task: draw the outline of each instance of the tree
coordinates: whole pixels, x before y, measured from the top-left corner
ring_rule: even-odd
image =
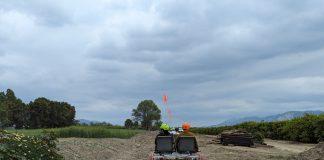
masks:
[[[27,105],[20,99],[16,97],[14,91],[7,89],[6,93],[0,91],[0,128],[8,127],[13,126],[18,129],[27,127],[32,128],[41,128],[58,127],[62,127],[71,125],[75,124],[75,107],[65,102],[61,102],[51,101],[45,98],[39,98],[32,102]]]
[[[25,105],[21,100],[16,97],[14,91],[10,90],[12,89],[7,89],[7,91],[5,97],[4,104],[3,104],[7,115],[8,123],[9,126],[15,126],[15,128],[19,129],[24,127],[26,123],[26,114]]]
[[[132,128],[133,127],[133,123],[131,119],[126,119],[124,124],[125,128]]]
[[[0,128],[3,128],[7,126],[9,122],[7,117],[7,113],[6,109],[5,109],[3,104],[1,102],[0,105]]]
[[[0,128],[3,128],[7,126],[9,122],[8,123],[7,110],[5,106],[5,101],[6,97],[4,92],[0,92]]]
[[[137,108],[133,110],[132,116],[134,117],[134,120],[141,123],[141,127],[146,129],[147,130],[151,129],[153,121],[159,121],[161,118],[161,111],[155,103],[151,100],[145,100],[139,103]]]
[[[49,112],[49,106],[50,102],[48,99],[44,98],[38,98],[33,101],[35,102],[30,102],[28,105],[29,120],[29,124],[28,122],[30,128],[41,128],[45,126],[44,124],[48,122]]]
[[[163,122],[159,120],[154,122],[154,127],[153,125],[154,130],[159,130],[159,129]]]
[[[52,128],[68,126],[74,124],[75,112],[75,107],[74,107],[69,104],[65,102],[61,102],[51,101],[47,99],[42,97],[43,98],[37,98],[34,102],[30,102],[28,106],[29,120],[29,124],[30,128]]]
[[[138,121],[134,121],[136,122],[133,122],[133,127],[135,128],[139,128],[139,124]]]

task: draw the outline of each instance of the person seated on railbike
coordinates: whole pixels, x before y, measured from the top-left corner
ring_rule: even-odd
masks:
[[[158,135],[155,137],[160,136],[169,136],[172,134],[168,131],[170,131],[170,128],[168,124],[164,123],[162,123],[160,127],[160,131]]]
[[[175,143],[177,148],[178,146],[178,145],[180,137],[193,137],[194,139],[194,147],[196,152],[198,152],[198,145],[195,135],[191,132],[190,131],[190,124],[188,123],[183,123],[182,127],[183,131],[184,132],[182,132],[178,135]]]
[[[160,136],[171,136],[172,138],[172,142],[174,142],[174,139],[172,135],[169,131],[170,131],[170,128],[168,124],[164,123],[162,125],[161,123],[160,130],[160,131],[158,135],[156,136],[155,141],[155,146],[157,146],[157,138]]]

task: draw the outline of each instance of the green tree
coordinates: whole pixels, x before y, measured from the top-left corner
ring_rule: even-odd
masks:
[[[154,124],[153,129],[155,130],[159,130],[161,125],[162,125],[163,122],[159,120],[157,121],[155,121]]]
[[[7,115],[8,123],[9,126],[14,126],[18,129],[23,128],[26,123],[26,114],[25,105],[21,100],[16,97],[14,92],[10,89],[7,89],[6,96],[5,94],[5,99],[3,104]]]
[[[125,128],[132,128],[133,127],[133,123],[131,119],[126,119],[124,124]]]
[[[5,105],[5,101],[6,97],[4,92],[0,92],[0,128],[2,128],[8,125],[7,109],[6,109]]]
[[[139,128],[139,124],[138,121],[134,121],[136,122],[133,122],[133,127],[135,128]]]
[[[74,124],[75,112],[75,107],[74,107],[69,104],[65,102],[61,102],[51,101],[47,99],[42,97],[43,98],[37,98],[34,102],[30,102],[28,106],[29,120],[29,124],[30,128],[52,128],[68,126]]]
[[[316,128],[315,123],[318,118],[318,116],[314,115],[308,115],[308,114],[303,117],[299,117],[291,120],[287,122],[283,129],[283,133],[285,134],[285,139],[290,139],[288,140],[303,142],[307,143],[312,142],[317,142],[318,139],[315,132]]]
[[[324,114],[320,115],[318,119],[315,123],[315,128],[316,126],[315,135],[317,140],[318,138],[318,141],[324,141]]]
[[[134,117],[134,120],[141,123],[141,127],[147,130],[151,129],[153,121],[159,121],[161,118],[161,111],[155,103],[151,100],[145,100],[139,103],[137,108],[133,110],[132,116]]]

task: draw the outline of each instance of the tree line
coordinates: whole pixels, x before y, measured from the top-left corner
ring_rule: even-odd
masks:
[[[20,99],[16,97],[14,91],[8,88],[6,92],[0,92],[0,127],[2,128],[9,127],[13,127],[17,129],[28,128],[52,128],[69,126],[75,123],[75,107],[71,105],[66,102],[62,102],[54,101],[41,97],[34,100],[27,104],[26,104]]]
[[[239,129],[243,129],[255,135],[260,135],[267,138],[279,140],[288,140],[309,143],[316,143],[324,140],[324,114],[318,115],[314,115],[306,114],[305,116],[292,119],[292,120],[279,121],[271,122],[245,122],[237,125],[231,126],[214,127],[202,128],[195,128],[191,130],[194,132],[204,134],[217,135],[226,130]]]

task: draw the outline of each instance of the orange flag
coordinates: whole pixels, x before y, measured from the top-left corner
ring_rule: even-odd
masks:
[[[164,104],[167,104],[168,99],[167,95],[164,94],[162,99]]]
[[[171,109],[167,106],[168,98],[168,97],[165,93],[162,98],[163,102],[166,106],[166,112],[168,116],[169,120],[173,119],[172,118],[172,114]]]

